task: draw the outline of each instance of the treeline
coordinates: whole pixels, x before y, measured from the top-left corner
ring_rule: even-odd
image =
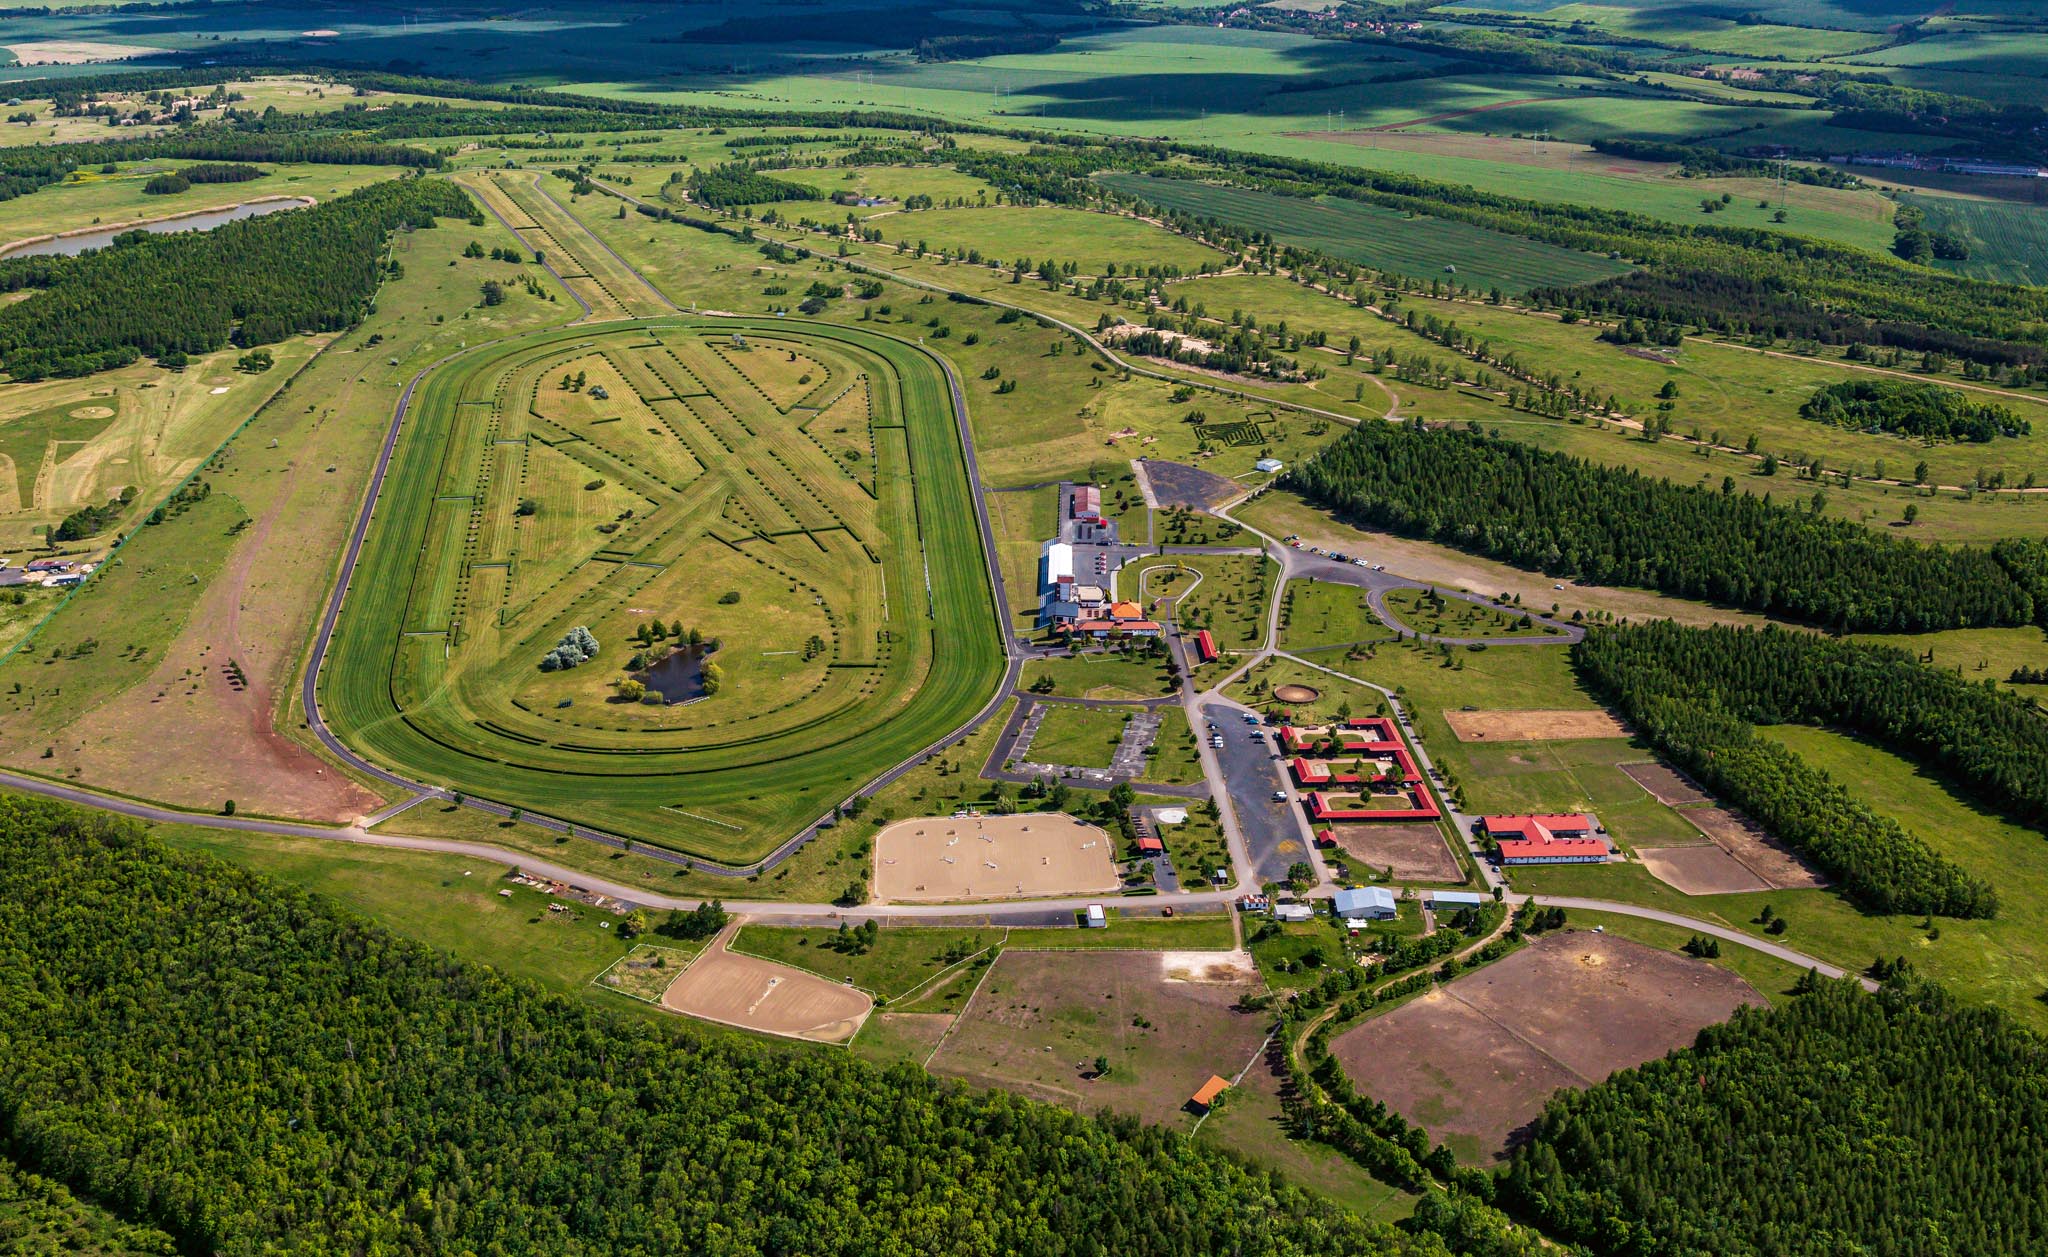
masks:
[[[1797,164],[1740,156],[1709,147],[1676,142],[1619,137],[1601,137],[1592,141],[1592,147],[1600,153],[1640,161],[1678,164],[1686,174],[1698,177],[1764,176],[1783,177],[1790,182],[1819,186],[1852,187],[1861,182],[1854,176],[1832,167]]]
[[[2033,599],[1988,552],[1922,546],[1737,491],[1732,477],[1719,490],[1687,486],[1465,430],[1427,429],[1419,424],[1368,424],[1352,430],[1286,475],[1285,485],[1363,525],[1425,539],[1546,573],[1593,583],[1633,585],[1846,630],[1909,631],[2026,623],[2034,613]]]
[[[1800,407],[1800,416],[1842,428],[1885,432],[1919,437],[1929,442],[1964,440],[1987,443],[1997,437],[2027,435],[2031,430],[2030,422],[2003,405],[1976,401],[1959,390],[1917,381],[1859,378],[1819,387]]]
[[[1996,542],[1992,548],[1992,554],[2022,588],[2026,589],[2034,600],[2036,623],[2048,629],[2048,542],[2038,538],[2008,538]]]
[[[27,1171],[4,1157],[0,1157],[0,1252],[15,1257],[56,1257],[60,1254],[97,1257],[173,1257],[178,1251],[172,1237],[154,1228],[123,1223],[96,1206],[77,1198],[59,1182]]]
[[[1159,1253],[1443,1257],[1441,1242],[1368,1221],[1183,1135],[1120,1118],[1092,1119],[1016,1097],[941,1083],[908,1064],[884,1071],[844,1053],[781,1051],[686,1022],[656,1029],[394,937],[325,901],[202,857],[174,855],[127,823],[15,796],[0,808],[0,1058],[8,1062],[0,1129],[12,1153],[126,1216],[170,1231],[182,1252],[630,1253]]]
[[[476,219],[478,210],[465,192],[446,180],[413,178],[376,183],[315,207],[231,222],[209,232],[162,234],[127,232],[111,246],[72,257],[44,256],[0,261],[0,291],[41,290],[0,310],[0,363],[16,381],[88,373],[140,353],[181,363],[184,355],[211,352],[231,342],[245,346],[276,342],[296,333],[341,330],[362,318],[383,274],[378,256],[388,235],[398,227],[431,228],[437,216]]]
[[[1051,51],[1062,41],[1057,33],[1029,31],[1013,31],[985,34],[958,34],[933,36],[920,40],[915,46],[915,54],[920,61],[943,62],[974,59],[989,56],[1037,53]]]
[[[1704,1029],[1693,1046],[1616,1075],[1589,1089],[1557,1092],[1500,1177],[1500,1198],[1509,1209],[1601,1257],[1755,1257],[1830,1257],[1850,1253],[1917,1257],[2048,1252],[2048,1046],[1998,1010],[1965,1006],[1909,977],[1872,997],[1850,982],[1802,981],[1803,993],[1782,1008],[1740,1008],[1730,1022]]]
[[[2022,824],[2048,832],[2048,723],[2031,701],[1988,683],[1972,683],[1956,672],[1925,664],[1897,648],[1767,628],[1690,628],[1664,621],[1596,630],[1574,648],[1574,661],[1597,686],[1631,702],[1633,695],[1653,691],[1710,704],[1749,724],[1802,723],[1850,731],[1947,776],[1984,805]]]
[[[727,162],[714,167],[694,169],[686,179],[686,186],[694,202],[713,208],[723,208],[785,201],[821,199],[822,195],[816,188],[767,175],[742,162]]]
[[[176,172],[190,184],[209,184],[246,182],[262,177],[265,172],[256,166],[240,163],[209,162],[196,164],[182,168]]]
[[[184,158],[224,163],[295,162],[322,164],[383,165],[428,169],[441,167],[443,158],[421,149],[335,134],[252,134],[232,125],[213,125],[161,136],[69,144],[31,145],[0,148],[0,202],[62,181],[74,170],[131,161]]]

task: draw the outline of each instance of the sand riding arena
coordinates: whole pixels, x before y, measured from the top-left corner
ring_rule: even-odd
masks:
[[[874,894],[879,902],[933,902],[1111,892],[1119,887],[1112,840],[1104,830],[1056,812],[1017,815],[914,818],[896,822],[876,834]]]

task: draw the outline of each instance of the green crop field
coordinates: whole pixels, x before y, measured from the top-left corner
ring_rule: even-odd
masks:
[[[1100,175],[1100,181],[1123,194],[1142,197],[1162,207],[1267,230],[1282,243],[1315,248],[1359,263],[1420,278],[1442,278],[1454,273],[1458,281],[1482,289],[1494,287],[1517,293],[1537,286],[1586,282],[1625,273],[1626,264],[1445,219],[1416,217],[1360,203],[1292,198],[1245,189],[1133,174]]]
[[[823,325],[671,321],[550,332],[507,342],[434,373],[423,386],[395,461],[322,684],[323,710],[354,747],[382,763],[426,779],[709,858],[740,862],[756,858],[869,779],[965,721],[990,695],[1000,664],[989,586],[954,419],[937,366],[902,341]],[[716,647],[703,656],[723,676],[714,693],[689,694],[669,659],[690,632]],[[577,627],[596,637],[599,654],[580,665],[544,671],[540,661]],[[665,688],[670,701],[639,701],[638,683]]]
[[[2048,208],[2035,204],[1906,193],[1900,200],[1925,211],[1927,228],[1956,235],[1967,243],[1970,256],[1965,260],[1935,263],[1943,269],[1975,279],[2037,285],[2048,283]]]

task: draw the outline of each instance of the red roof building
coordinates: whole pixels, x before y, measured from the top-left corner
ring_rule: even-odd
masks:
[[[1230,1083],[1221,1077],[1213,1075],[1191,1097],[1191,1104],[1202,1111],[1207,1111],[1229,1087]]]
[[[1150,836],[1140,835],[1136,840],[1136,846],[1141,854],[1151,855],[1162,854],[1166,851],[1163,843],[1157,836]]]
[[[1582,814],[1556,814],[1528,816],[1486,816],[1480,822],[1482,833],[1496,841],[1503,865],[1603,862],[1609,854],[1606,843],[1594,835],[1592,819]]]
[[[1280,732],[1283,745],[1296,752],[1290,765],[1297,783],[1306,789],[1335,786],[1363,786],[1384,781],[1384,792],[1406,794],[1408,807],[1368,806],[1338,807],[1323,792],[1309,794],[1311,818],[1321,821],[1357,820],[1366,821],[1437,819],[1441,814],[1435,798],[1425,785],[1413,757],[1390,720],[1372,717],[1353,719],[1336,729],[1303,729],[1285,725]],[[1334,737],[1340,756],[1391,760],[1395,779],[1368,778],[1355,763],[1340,766],[1316,755]]]
[[[1199,663],[1204,664],[1215,661],[1219,656],[1213,637],[1208,630],[1204,629],[1196,633],[1194,639]]]

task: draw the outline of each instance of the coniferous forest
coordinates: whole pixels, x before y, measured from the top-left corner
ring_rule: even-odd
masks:
[[[1288,474],[1286,485],[1357,523],[1443,544],[1549,574],[1597,584],[1634,585],[1843,630],[1912,631],[2025,623],[2033,614],[2032,598],[1992,555],[1982,550],[1920,546],[1738,490],[1732,477],[1714,492],[1462,430],[1371,424],[1354,429]]]
[[[942,1083],[907,1065],[883,1071],[836,1052],[788,1052],[697,1027],[666,1032],[616,1019],[389,934],[295,890],[204,858],[173,855],[129,824],[36,799],[0,797],[0,991],[0,1151],[135,1222],[168,1230],[183,1251],[578,1254],[915,1253],[1443,1255],[1439,1240],[1363,1219],[1176,1133]]]
[[[1973,683],[1954,672],[1930,666],[1891,646],[1845,641],[1773,628],[1691,627],[1657,621],[1597,630],[1573,650],[1580,673],[1628,707],[1655,691],[1720,708],[1748,724],[1805,723],[1845,729],[1948,775],[1983,804],[2035,829],[2048,830],[2048,722],[2030,700],[1985,682]]]
[[[1850,982],[1814,982],[1785,1008],[1739,1010],[1731,1022],[1705,1029],[1694,1046],[1614,1077],[1587,1091],[1558,1092],[1500,1179],[1501,1203],[1598,1254],[1633,1257],[1836,1257],[1852,1253],[1915,1257],[2040,1253],[2048,1242],[2048,1046],[1998,1011],[1964,1006],[1908,975],[1871,997]]]
[[[146,356],[208,353],[232,342],[244,346],[272,343],[294,334],[338,330],[360,320],[380,281],[380,252],[390,232],[400,227],[430,228],[437,216],[473,219],[478,211],[466,193],[446,180],[403,178],[373,184],[319,206],[231,222],[213,231],[174,234],[128,233],[109,246],[73,257],[38,256],[0,262],[0,291],[40,290],[0,311],[0,362],[16,381],[83,374]]]

